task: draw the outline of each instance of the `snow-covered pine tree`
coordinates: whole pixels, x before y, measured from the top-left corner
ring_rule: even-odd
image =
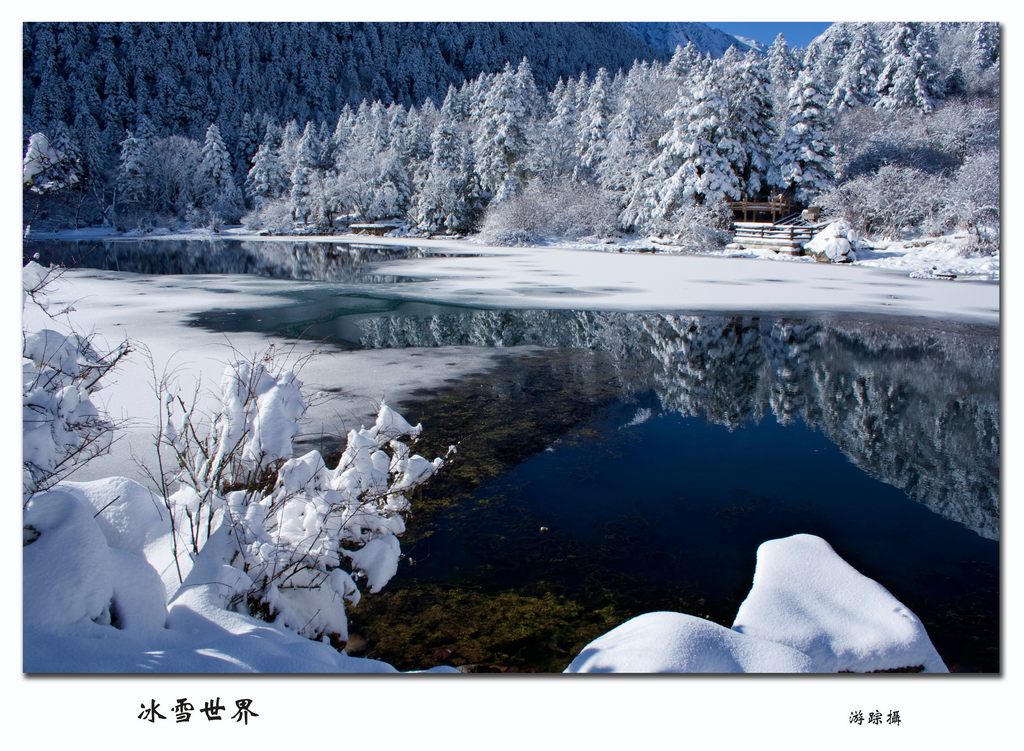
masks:
[[[737,199],[741,196],[740,180],[733,170],[728,157],[740,148],[724,118],[725,103],[713,85],[713,75],[709,75],[707,79],[693,90],[689,97],[679,96],[675,107],[668,113],[673,127],[658,141],[661,151],[649,171],[658,178],[653,197],[652,217],[657,221],[670,224],[676,213],[688,204],[710,205],[728,198]]]
[[[767,53],[768,67],[772,85],[776,90],[782,91],[784,96],[790,88],[798,72],[799,68],[783,34],[779,33],[775,38]]]
[[[732,152],[724,155],[729,159],[733,171],[740,179],[742,193],[747,196],[757,196],[764,186],[776,138],[774,108],[766,59],[752,50],[742,57],[733,46],[716,62],[715,75],[725,103],[725,118],[737,146]]]
[[[451,87],[440,110],[438,122],[431,136],[431,157],[412,205],[411,220],[418,230],[430,233],[459,233],[469,231],[475,222],[480,208],[479,191],[474,184],[470,150],[458,119],[458,97]]]
[[[934,108],[934,100],[936,96],[937,80],[934,56],[934,40],[927,24],[898,22],[894,24],[886,36],[884,43],[883,68],[876,87],[878,99],[875,103],[876,108],[889,110],[906,109],[915,109],[923,113],[931,112]]]
[[[147,143],[137,138],[129,131],[121,144],[119,164],[115,186],[116,190],[115,205],[118,211],[124,210],[131,212],[139,209],[145,205],[147,194],[147,176],[148,164]]]
[[[576,182],[585,183],[594,182],[601,167],[607,145],[611,109],[609,99],[609,80],[607,71],[602,67],[596,74],[587,98],[587,103],[581,115],[576,131],[575,151],[578,158],[573,177]]]
[[[247,111],[243,116],[236,140],[235,159],[235,164],[239,165],[238,170],[240,179],[244,179],[250,169],[261,142],[259,135],[257,121]]]
[[[994,22],[982,22],[977,24],[975,30],[972,60],[977,70],[984,70],[998,64],[1000,55],[1000,33],[999,24]]]
[[[528,159],[529,172],[549,184],[559,179],[572,175],[577,165],[575,145],[575,128],[578,118],[574,105],[575,95],[575,83],[570,79],[568,85],[560,78],[555,87],[549,95],[547,109],[549,113],[548,121],[537,129],[536,138],[532,141]]]
[[[528,153],[529,144],[527,139],[526,104],[523,99],[523,89],[510,65],[506,65],[505,69],[495,77],[487,93],[477,122],[473,140],[475,162],[481,185],[498,202],[520,193],[526,181],[525,158]]]
[[[619,109],[609,126],[608,145],[598,171],[599,182],[604,189],[623,194],[632,183],[637,174],[642,172],[645,166],[651,162],[652,155],[645,146],[641,132],[637,105],[627,91],[622,97]]]
[[[768,184],[793,193],[798,201],[807,202],[830,186],[834,178],[833,149],[830,143],[830,126],[827,111],[826,96],[815,79],[813,61],[814,47],[806,52],[803,68],[789,93],[788,119],[768,176]]]
[[[241,201],[230,162],[230,158],[217,125],[211,123],[206,131],[197,177],[197,194],[201,206],[209,210],[213,216],[230,223],[238,220],[241,212]]]
[[[246,177],[245,188],[247,193],[257,207],[264,202],[281,197],[290,188],[290,177],[272,144],[265,142],[259,146],[253,159],[253,164]]]
[[[312,122],[307,122],[301,137],[297,144],[295,161],[291,174],[291,187],[289,196],[291,205],[292,217],[297,221],[305,224],[315,221],[314,195],[315,166],[317,159],[318,144],[316,144],[316,132]]]
[[[837,111],[873,103],[877,95],[876,89],[880,69],[881,51],[870,24],[858,24],[852,36],[850,47],[840,65],[838,78],[828,106]]]
[[[781,133],[785,128],[788,99],[788,93],[795,80],[800,68],[798,59],[788,45],[783,35],[779,33],[775,38],[767,53],[768,69],[771,82],[771,89],[776,119],[775,123],[776,131]]]

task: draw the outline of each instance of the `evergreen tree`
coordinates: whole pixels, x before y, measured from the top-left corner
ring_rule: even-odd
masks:
[[[742,193],[750,197],[757,196],[766,184],[766,178],[776,138],[774,105],[770,90],[770,81],[766,59],[751,50],[742,58],[732,47],[719,62],[720,73],[719,78],[725,101],[725,116],[732,136],[739,146],[727,155],[733,171],[740,179]]]
[[[479,191],[474,184],[470,149],[461,131],[457,118],[454,90],[450,90],[441,109],[438,123],[431,135],[431,158],[413,204],[411,220],[418,230],[432,233],[469,231],[474,224],[480,208]]]
[[[296,146],[296,157],[291,174],[291,183],[290,198],[292,215],[295,220],[304,224],[314,222],[318,219],[316,201],[316,166],[319,146],[316,141],[316,132],[312,122],[307,122],[303,133]]]
[[[710,85],[709,80],[693,90],[689,97],[679,97],[676,106],[669,112],[673,126],[659,141],[661,152],[652,166],[651,172],[659,178],[654,191],[652,215],[655,220],[669,223],[680,209],[689,204],[711,204],[727,198],[736,199],[740,197],[740,181],[731,166],[729,157],[740,148],[724,118],[725,103]]]
[[[201,155],[197,179],[197,195],[200,206],[209,210],[214,215],[227,222],[237,221],[241,212],[241,203],[230,162],[230,158],[217,125],[211,124],[207,129]]]
[[[829,102],[829,107],[838,111],[872,103],[877,95],[876,88],[879,76],[880,49],[869,24],[860,24],[854,32],[850,47],[839,68],[838,79]]]
[[[128,211],[138,210],[145,205],[147,197],[148,155],[147,150],[148,144],[143,140],[137,138],[129,131],[122,142],[116,181],[116,205]]]
[[[931,34],[926,25],[917,23],[895,23],[885,38],[883,66],[876,88],[878,99],[875,104],[877,108],[891,110],[912,108],[924,113],[933,111],[937,79],[935,67],[933,43]]]
[[[290,186],[290,178],[286,169],[279,159],[276,149],[268,142],[264,142],[259,147],[253,159],[253,164],[247,175],[245,185],[246,192],[253,200],[254,204],[258,206],[265,201],[281,197]]]
[[[767,58],[774,108],[776,115],[776,132],[781,132],[785,129],[788,101],[788,93],[794,82],[799,69],[799,66],[783,35],[779,33],[774,40],[768,51]]]
[[[589,183],[595,180],[603,160],[608,140],[609,121],[611,116],[608,90],[609,82],[607,71],[602,67],[596,75],[588,96],[586,105],[577,126],[575,149],[578,159],[573,177],[577,182]]]
[[[576,137],[575,128],[577,117],[574,105],[575,93],[574,81],[567,85],[560,79],[549,96],[548,110],[551,114],[546,123],[540,128],[531,148],[529,159],[529,170],[539,178],[549,183],[561,178],[571,176],[577,165],[577,159],[575,147]]]
[[[974,37],[973,52],[972,58],[975,66],[978,70],[985,70],[999,63],[1000,53],[1000,37],[999,24],[992,22],[981,22],[976,25]]]
[[[473,145],[476,165],[482,187],[493,196],[495,201],[501,201],[516,195],[521,191],[526,179],[525,164],[529,146],[526,135],[526,104],[523,99],[523,87],[519,85],[514,71],[507,65],[504,71],[496,76],[486,95],[476,128]]]
[[[826,98],[820,86],[814,77],[813,51],[811,47],[805,57],[804,66],[789,94],[788,116],[786,128],[779,144],[768,178],[769,184],[792,192],[798,201],[807,202],[830,186],[834,178],[833,149],[829,141],[830,127],[826,109]]]

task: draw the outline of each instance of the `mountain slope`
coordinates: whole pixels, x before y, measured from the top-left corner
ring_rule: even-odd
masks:
[[[677,46],[684,46],[690,41],[702,52],[709,53],[714,57],[720,56],[731,46],[735,46],[743,53],[750,47],[737,38],[702,23],[672,22],[627,22],[622,25],[642,40],[660,57],[671,54]]]

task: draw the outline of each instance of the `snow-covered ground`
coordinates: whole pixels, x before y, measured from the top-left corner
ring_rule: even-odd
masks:
[[[851,312],[884,315],[920,316],[994,324],[999,322],[999,286],[993,282],[913,278],[906,273],[847,265],[820,264],[810,261],[787,263],[762,263],[743,258],[665,254],[599,253],[558,247],[512,248],[485,246],[463,241],[417,240],[417,245],[444,249],[451,257],[398,261],[388,264],[387,273],[414,278],[420,282],[402,289],[405,294],[426,299],[440,299],[465,304],[519,308],[590,309],[644,311],[821,313],[826,312]],[[359,243],[404,244],[410,241],[398,238],[359,238]],[[459,250],[480,254],[473,257],[455,257]]]
[[[765,542],[759,547],[752,589],[740,607],[731,629],[681,613],[648,613],[632,619],[588,644],[567,668],[565,672],[652,672],[765,673],[868,672],[912,668],[930,672],[948,672],[919,619],[880,585],[851,568],[821,537],[802,534]]]

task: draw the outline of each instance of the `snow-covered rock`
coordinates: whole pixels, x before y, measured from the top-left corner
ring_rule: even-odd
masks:
[[[859,573],[839,557],[822,538],[801,534],[760,545],[752,588],[739,610],[732,630],[690,615],[666,612],[648,613],[632,619],[589,643],[564,672],[622,672],[626,673],[681,672],[718,673],[752,672],[793,673],[816,672],[868,672],[922,667],[926,672],[948,672],[917,617],[877,583]]]
[[[831,223],[820,232],[815,235],[812,240],[805,245],[805,250],[819,260],[837,263],[853,262],[856,258],[856,249],[864,243],[859,234],[846,220],[841,219]]]
[[[641,615],[626,622],[588,644],[566,669],[565,673],[805,673],[815,671],[811,659],[795,649],[759,638],[745,635],[697,617],[673,612],[656,612]]]
[[[801,534],[764,543],[759,547],[752,589],[739,608],[733,627],[738,632],[787,645],[810,656],[818,672],[867,672],[920,666],[929,672],[947,672],[947,668],[933,646],[920,620],[878,583],[864,576],[839,557],[822,538]]]

